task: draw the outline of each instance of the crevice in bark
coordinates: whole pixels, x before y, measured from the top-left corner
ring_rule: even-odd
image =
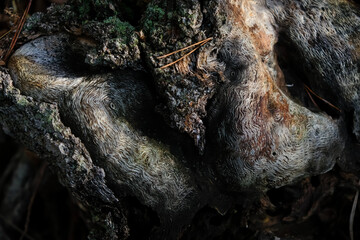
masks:
[[[358,173],[360,172],[360,145],[354,132],[354,110],[344,111],[344,135],[348,136],[347,137],[346,140],[346,149],[345,147],[344,155],[339,157],[338,163],[343,171],[346,171]]]
[[[159,217],[155,211],[148,207],[142,204],[134,197],[129,196],[121,200],[124,204],[126,211],[126,215],[128,220],[128,224],[130,231],[130,235],[129,240],[134,239],[134,240],[139,239],[145,239],[149,237],[156,229],[160,227],[160,221]]]
[[[120,1],[119,8],[121,15],[125,21],[129,22],[132,25],[137,28],[139,26],[143,13],[144,13],[147,6],[150,1],[144,0],[122,0],[124,1]]]
[[[181,239],[183,240],[220,239],[236,239],[240,240],[257,239],[259,235],[263,231],[259,231],[255,229],[251,222],[247,222],[246,217],[249,214],[256,214],[256,212],[250,212],[253,210],[248,209],[244,209],[241,203],[232,206],[230,210],[225,214],[222,215],[214,209],[208,206],[206,206],[199,210],[196,215],[195,215],[191,224],[184,232]]]
[[[45,173],[38,186],[34,200],[30,210],[28,209],[30,197],[35,192],[34,178],[39,170],[39,165],[43,164],[44,160],[40,159],[37,155],[21,146],[14,143],[7,135],[0,133],[2,138],[7,139],[6,143],[0,138],[1,161],[1,167],[5,169],[0,180],[0,188],[1,192],[0,197],[0,239],[19,239],[23,232],[27,214],[31,213],[29,220],[28,230],[24,239],[58,239],[66,239],[74,237],[77,239],[85,239],[88,231],[85,221],[80,210],[71,197],[67,189],[59,184],[57,177],[46,169]],[[9,148],[9,143],[14,146]]]
[[[311,93],[307,93],[305,85],[315,92],[315,93],[336,106],[338,102],[338,100],[332,96],[336,96],[335,92],[328,86],[326,86],[326,83],[322,83],[321,87],[316,83],[317,73],[311,73],[311,72],[308,66],[304,66],[305,62],[302,58],[302,54],[297,50],[297,48],[284,34],[280,33],[279,35],[279,39],[275,46],[275,53],[276,53],[279,66],[283,73],[288,91],[292,98],[296,100],[303,106],[314,112],[324,112],[333,118],[337,119],[341,116],[340,112],[327,104]],[[312,99],[308,96],[311,95]]]

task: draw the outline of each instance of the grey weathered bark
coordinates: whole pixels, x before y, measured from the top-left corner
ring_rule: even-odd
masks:
[[[40,33],[46,35],[22,46],[12,55],[7,68],[1,69],[0,116],[2,129],[46,160],[60,181],[85,208],[93,225],[91,236],[95,239],[112,239],[129,237],[127,218],[129,196],[136,198],[141,204],[153,210],[160,220],[159,226],[154,226],[152,233],[153,238],[179,238],[201,208],[208,206],[223,214],[234,204],[252,205],[248,201],[263,199],[267,190],[291,184],[307,177],[322,174],[332,169],[336,163],[344,170],[359,173],[360,112],[359,45],[360,10],[357,5],[349,1],[324,0],[320,1],[206,1],[185,0],[173,1],[152,0],[146,7],[139,0],[138,10],[145,9],[136,27],[125,21],[128,16],[120,10],[123,6],[120,2],[73,1],[66,6],[53,6],[46,14],[33,16],[28,22],[26,34]],[[172,66],[160,68],[185,54],[181,52],[163,58],[157,58],[205,39],[199,49]],[[311,89],[319,96],[311,98]],[[245,221],[252,218],[244,214]]]

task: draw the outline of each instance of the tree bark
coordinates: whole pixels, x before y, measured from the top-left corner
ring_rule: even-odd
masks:
[[[0,70],[0,122],[3,130],[47,162],[50,169],[82,207],[90,227],[89,239],[113,239],[138,238],[184,239],[225,237],[246,239],[246,234],[259,239],[288,236],[287,228],[309,224],[313,215],[331,222],[321,207],[325,200],[335,196],[335,189],[344,185],[357,190],[360,155],[360,80],[359,76],[360,16],[359,5],[351,1],[324,0],[278,1],[217,1],[213,0],[143,1],[81,1],[73,0],[64,5],[52,5],[45,14],[35,14],[27,21],[22,40],[37,38],[19,47],[9,60],[7,67]],[[292,237],[318,237],[309,233],[294,233]],[[228,229],[233,230],[231,235],[225,235]]]

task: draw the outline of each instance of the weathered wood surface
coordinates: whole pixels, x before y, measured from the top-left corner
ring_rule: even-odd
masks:
[[[197,213],[206,207],[212,208],[223,214],[237,204],[259,210],[250,218],[244,210],[241,224],[251,219],[254,228],[263,229],[268,225],[259,222],[266,216],[265,209],[273,209],[265,191],[299,182],[303,179],[330,171],[336,163],[342,171],[359,172],[360,150],[360,81],[359,77],[360,15],[359,6],[352,2],[331,0],[323,1],[153,1],[145,6],[140,4],[138,10],[145,9],[140,20],[133,26],[126,21],[126,14],[113,12],[120,5],[103,3],[98,6],[108,10],[95,13],[91,10],[97,3],[89,2],[88,11],[78,12],[83,3],[74,1],[67,6],[53,7],[46,14],[35,16],[29,20],[25,34],[38,33],[45,35],[22,46],[13,54],[6,69],[1,69],[0,118],[3,130],[47,161],[62,183],[92,216],[93,238],[125,238],[130,236],[126,221],[128,197],[133,197],[156,214],[161,222],[153,228],[151,236],[155,238],[178,238],[187,228]],[[158,57],[211,37],[196,51],[171,67],[160,68],[185,54],[181,52],[162,59]],[[321,183],[317,195],[329,195]],[[294,206],[304,203],[303,199],[293,202]],[[305,179],[304,189],[311,188]],[[313,90],[320,98],[310,94]],[[324,186],[328,178],[322,177]],[[334,105],[325,104],[322,98]]]

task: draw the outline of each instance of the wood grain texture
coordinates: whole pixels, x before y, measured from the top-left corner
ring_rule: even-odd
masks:
[[[0,113],[3,128],[13,135],[26,137],[21,142],[45,158],[52,158],[53,169],[76,197],[87,201],[88,207],[103,205],[109,206],[96,210],[105,215],[115,209],[115,213],[104,220],[108,227],[114,223],[117,227],[106,236],[126,236],[126,223],[116,225],[116,221],[123,218],[123,199],[130,196],[157,213],[161,225],[152,232],[154,238],[178,238],[200,209],[207,205],[223,213],[239,200],[236,196],[246,191],[257,192],[258,196],[269,190],[295,183],[307,177],[319,175],[331,171],[336,163],[344,170],[359,172],[360,87],[359,70],[359,8],[351,2],[330,0],[314,1],[310,0],[294,1],[191,0],[169,1],[154,0],[148,5],[140,22],[143,41],[123,43],[114,47],[127,49],[125,64],[115,59],[110,45],[98,52],[96,59],[109,59],[119,65],[109,70],[107,62],[94,64],[86,60],[96,51],[85,40],[88,36],[81,37],[63,33],[40,37],[20,47],[12,56],[8,65],[11,77],[5,69],[1,73],[2,89]],[[156,58],[211,37],[210,41],[175,65],[163,69],[159,68],[182,57],[180,52],[165,58]],[[340,108],[341,112],[319,101],[317,109],[308,96],[305,85],[322,98]],[[129,60],[134,55],[134,65]]]

